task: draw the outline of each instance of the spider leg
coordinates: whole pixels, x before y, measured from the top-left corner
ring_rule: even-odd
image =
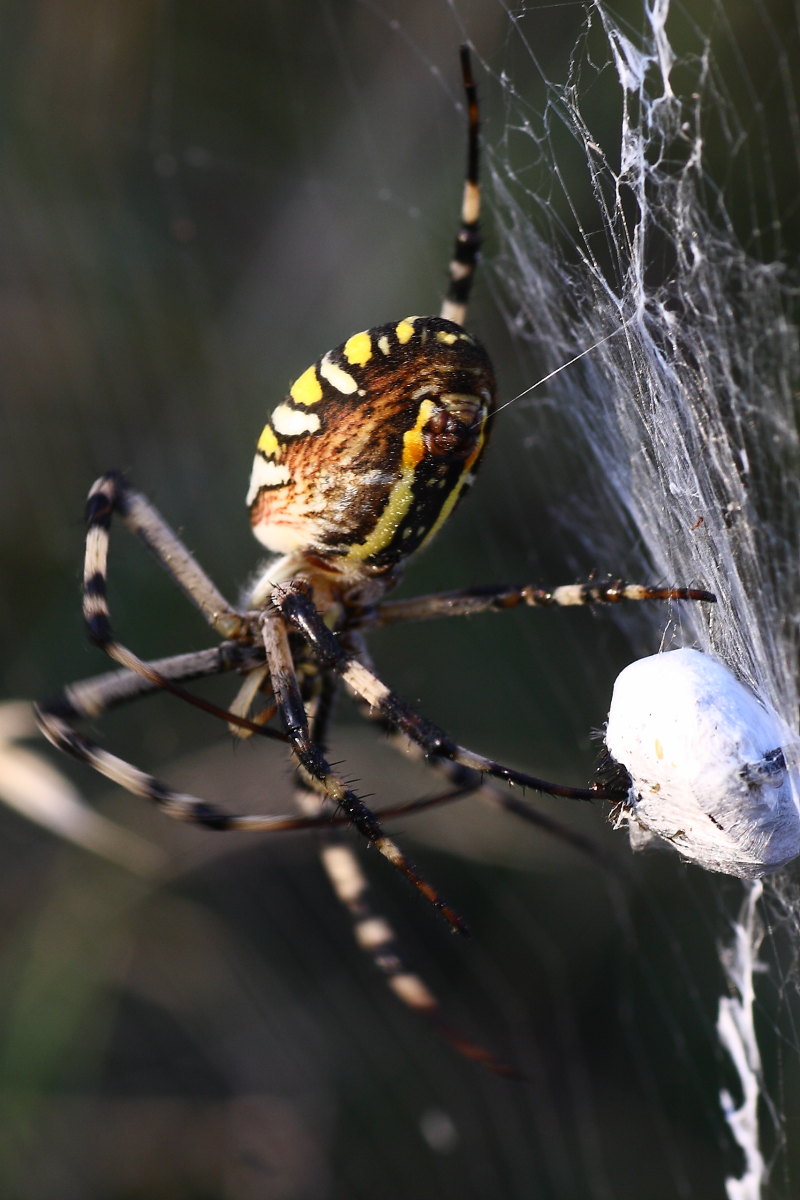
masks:
[[[66,687],[53,700],[33,705],[36,718],[42,733],[56,748],[80,760],[132,793],[153,801],[168,816],[218,831],[235,830],[269,832],[288,831],[330,824],[337,819],[321,818],[313,820],[291,816],[229,814],[199,798],[174,791],[155,777],[110,753],[74,728],[72,722],[83,719],[96,720],[107,710],[149,694],[174,681],[196,679],[235,670],[254,670],[264,663],[264,653],[261,647],[228,642],[207,650],[172,656],[144,664],[148,672],[136,674],[127,669],[109,672]],[[245,720],[245,727],[252,725],[254,731],[274,733]],[[347,818],[341,818],[341,823],[349,823]]]
[[[552,590],[529,585],[519,586],[510,585],[484,586],[417,597],[405,600],[384,601],[377,608],[365,611],[363,618],[355,624],[383,626],[409,621],[504,611],[517,607],[565,607],[640,601],[675,601],[716,602],[714,594],[705,590],[681,587],[668,588],[626,583],[620,579],[559,586]]]
[[[132,793],[153,801],[167,815],[175,819],[199,824],[214,830],[254,830],[267,832],[305,827],[308,823],[293,817],[232,815],[198,798],[175,791],[156,778],[109,752],[74,728],[73,722],[82,719],[95,719],[111,708],[149,694],[176,680],[197,679],[237,669],[253,669],[263,662],[262,648],[232,643],[224,643],[208,650],[173,656],[145,664],[149,673],[140,675],[127,670],[113,671],[67,687],[53,699],[33,706],[37,721],[45,737],[58,749],[80,760]],[[283,739],[281,734],[247,721],[254,731]],[[218,710],[223,717],[230,715]]]
[[[353,693],[419,746],[427,758],[452,760],[480,774],[489,775],[518,786],[577,800],[623,800],[628,792],[617,788],[578,788],[547,781],[499,763],[458,745],[440,728],[414,710],[391,691],[370,668],[344,649],[336,636],[327,627],[313,604],[307,587],[300,580],[275,587],[272,596],[273,602],[288,622],[305,637],[323,668],[336,671]]]
[[[424,811],[450,801],[474,795],[532,825],[542,832],[568,844],[587,857],[614,871],[620,870],[617,861],[611,858],[590,838],[573,829],[514,794],[503,789],[499,784],[476,771],[452,760],[441,758],[426,758],[421,746],[402,735],[378,713],[373,710],[366,712],[367,717],[381,726],[390,746],[405,757],[424,761],[447,779],[452,784],[452,791],[433,797],[428,797],[382,810],[380,816],[384,819]]]
[[[479,171],[479,115],[476,86],[472,74],[469,46],[462,45],[460,52],[463,85],[467,106],[468,125],[467,134],[467,159],[460,225],[455,241],[453,256],[449,265],[449,286],[440,311],[441,317],[463,326],[466,318],[469,296],[482,242],[479,226],[480,202]]]
[[[321,787],[336,809],[341,809],[353,825],[445,918],[455,931],[467,933],[464,922],[427,881],[423,879],[404,855],[396,843],[385,834],[376,816],[361,799],[331,767],[320,748],[312,739],[290,648],[287,629],[276,597],[298,594],[293,584],[273,588],[273,601],[279,611],[265,611],[260,620],[275,698],[291,748],[302,770]],[[322,629],[326,628],[311,600],[305,597]]]
[[[152,670],[154,678],[138,675],[126,669],[112,671],[67,686],[54,699],[33,705],[38,725],[45,737],[58,749],[82,761],[133,793],[155,801],[161,806],[169,796],[172,816],[179,816],[180,802],[193,799],[170,791],[164,784],[130,764],[110,754],[74,728],[73,721],[96,720],[110,709],[146,696],[162,688],[161,679],[187,681],[238,670],[255,673],[264,663],[263,647],[229,642],[206,650],[167,657],[147,664]],[[263,817],[262,824],[248,825],[230,824],[229,829],[248,828],[265,832],[294,831],[351,824],[347,816],[319,814],[315,816]],[[464,790],[457,787],[443,794],[408,804],[399,804],[386,809],[381,817],[395,817],[462,798]],[[188,821],[197,820],[205,824],[207,815],[214,808],[196,799],[197,810],[186,809],[181,818]],[[222,828],[225,815],[220,811],[214,827]],[[283,741],[285,735],[270,730]],[[259,818],[241,818],[250,822]]]
[[[147,663],[154,677],[136,674],[125,668],[107,672],[67,686],[52,701],[39,703],[36,707],[43,712],[57,709],[69,714],[74,719],[95,720],[107,711],[161,689],[161,683],[154,676],[162,676],[173,682],[194,680],[237,670],[249,672],[264,663],[264,655],[261,646],[250,646],[232,642],[226,642],[205,650],[188,652],[163,658]]]
[[[367,718],[380,727],[390,746],[404,757],[425,762],[452,783],[452,791],[432,797],[426,797],[381,810],[382,819],[424,811],[456,799],[462,799],[474,795],[534,826],[539,830],[570,845],[579,852],[613,872],[619,872],[619,863],[605,854],[595,841],[529,804],[526,800],[503,788],[492,779],[449,759],[426,759],[422,747],[397,731],[380,713],[364,705],[361,710]],[[362,633],[347,629],[347,645],[363,665],[374,672],[372,661]]]
[[[324,841],[320,851],[321,862],[335,895],[350,917],[356,944],[383,976],[389,988],[400,1002],[424,1018],[438,1034],[466,1058],[479,1063],[500,1076],[518,1077],[515,1070],[497,1059],[484,1047],[463,1035],[448,1022],[443,1013],[441,1003],[422,978],[409,964],[392,926],[376,905],[374,895],[353,847],[346,843],[339,832],[329,827],[324,833]],[[322,676],[321,692],[313,708],[311,735],[314,742],[324,749],[338,682],[337,676],[326,673]],[[313,787],[313,781],[300,778],[296,792],[296,801],[301,811],[310,819],[318,819],[327,799]]]
[[[159,673],[155,668],[117,640],[111,625],[107,591],[108,553],[112,515],[117,511],[128,528],[149,547],[165,571],[199,610],[213,629],[226,639],[247,638],[249,634],[248,619],[229,604],[179,538],[146,497],[131,487],[118,472],[109,472],[98,479],[90,490],[87,502],[87,524],[83,585],[83,614],[89,638],[116,662],[192,705],[243,728],[270,738],[281,737],[276,732],[220,708],[180,687],[169,675]]]
[[[213,629],[226,640],[241,634],[247,622],[228,602],[176,534],[146,497],[135,489],[117,472],[108,472],[95,482],[88,494],[86,516],[87,528],[83,588],[83,611],[90,637],[113,658],[119,646],[110,631],[107,592],[107,567],[109,534],[112,515],[117,512],[127,527],[147,545],[167,573],[199,610]],[[126,660],[121,665],[130,666]]]
[[[357,944],[383,975],[389,988],[400,1001],[426,1019],[440,1036],[467,1058],[480,1063],[497,1074],[512,1077],[519,1076],[515,1069],[497,1059],[488,1049],[464,1035],[445,1018],[440,1002],[419,974],[408,966],[394,931],[386,918],[376,911],[370,886],[351,847],[337,840],[323,846],[321,860],[337,898],[347,911],[351,919]]]

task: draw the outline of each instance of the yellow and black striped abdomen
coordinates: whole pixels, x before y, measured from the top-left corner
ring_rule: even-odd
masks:
[[[495,384],[492,366],[482,346],[459,326],[437,317],[410,317],[357,334],[324,356],[298,378],[283,401],[274,410],[259,439],[247,500],[254,532],[265,546],[278,553],[304,552],[329,562],[333,569],[357,576],[367,569],[389,569],[435,534],[471,481],[487,438],[487,419],[494,406]]]

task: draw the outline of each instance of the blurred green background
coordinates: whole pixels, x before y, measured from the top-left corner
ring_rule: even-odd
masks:
[[[527,1081],[509,1085],[461,1061],[397,1004],[358,953],[317,864],[313,837],[224,838],[172,824],[84,770],[59,763],[99,809],[164,849],[158,873],[142,877],[80,852],[2,810],[0,1042],[0,1193],[10,1198],[105,1198],[552,1197],[720,1197],[737,1160],[716,1107],[717,1090],[728,1078],[713,1033],[722,976],[715,952],[739,889],[654,857],[634,865],[597,810],[545,804],[616,857],[630,881],[532,829],[468,803],[397,828],[418,863],[467,917],[475,937],[458,945],[417,899],[367,855],[365,865],[414,960],[458,1025],[522,1068]],[[0,504],[3,693],[30,698],[107,667],[85,641],[78,610],[83,497],[105,468],[123,467],[177,528],[232,598],[258,562],[243,503],[254,443],[267,412],[306,365],[354,330],[438,307],[460,194],[463,143],[456,47],[467,35],[493,72],[480,80],[487,144],[504,129],[503,70],[536,107],[545,97],[529,47],[548,79],[563,79],[584,8],[530,4],[524,18],[495,4],[348,0],[112,3],[7,2],[0,8],[3,165]],[[590,774],[614,674],[627,659],[658,645],[632,641],[624,620],[582,613],[526,614],[391,631],[373,639],[377,663],[395,688],[468,745],[551,778],[582,784]],[[495,581],[569,582],[577,548],[564,546],[536,454],[568,481],[579,469],[572,447],[545,444],[533,403],[508,411],[473,495],[403,586],[406,593]],[[160,697],[103,721],[108,746],[181,786],[236,808],[285,810],[291,773],[279,746],[237,746],[207,718]],[[757,97],[760,124],[776,131],[777,145],[762,147],[769,185],[749,178],[737,214],[752,225],[751,197],[792,186],[779,174],[783,113],[770,77],[776,39],[796,38],[790,5],[725,4],[677,16],[718,27],[741,110]],[[145,657],[206,645],[213,639],[140,548],[121,530],[113,543],[112,610],[121,638]],[[426,773],[404,766],[345,708],[334,754],[382,801],[431,789]],[[792,996],[764,1002],[765,1064],[789,1142],[797,1121],[796,1042],[785,1032]],[[486,214],[486,263],[469,323],[492,349],[505,398],[533,381],[491,302],[492,214]],[[792,1157],[782,1150],[774,1195],[791,1195]],[[625,546],[619,563],[581,562],[582,572],[624,570]],[[779,204],[791,240],[798,208]],[[224,682],[210,691],[223,704],[232,693]]]

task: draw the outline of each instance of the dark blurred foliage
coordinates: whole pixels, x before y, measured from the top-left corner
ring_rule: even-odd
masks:
[[[100,809],[165,849],[159,878],[137,877],[68,847],[3,811],[0,1192],[27,1200],[388,1197],[722,1197],[724,1172],[736,1166],[715,1101],[727,1071],[713,1048],[722,911],[737,891],[654,857],[634,865],[597,810],[544,805],[602,844],[623,875],[500,815],[461,805],[397,830],[420,864],[471,922],[472,944],[456,944],[432,914],[368,854],[365,863],[394,923],[455,1022],[521,1067],[526,1080],[511,1085],[461,1061],[394,1001],[356,949],[317,864],[313,837],[228,839],[171,824],[83,770],[64,768]],[[120,466],[152,497],[231,596],[257,563],[243,505],[252,451],[265,414],[306,365],[353,330],[437,307],[458,206],[463,155],[456,49],[465,32],[497,74],[506,67],[521,90],[541,87],[501,5],[353,0],[110,3],[99,0],[9,0],[2,6],[2,440],[0,450],[4,694],[31,697],[106,667],[82,636],[78,591],[84,493],[102,469]],[[592,727],[602,723],[614,674],[633,653],[623,623],[585,613],[530,614],[392,631],[374,639],[379,667],[398,690],[468,745],[577,784],[593,769]],[[566,583],[574,572],[555,537],[526,439],[531,410],[499,425],[476,493],[403,585],[410,592],[507,579]],[[150,769],[234,807],[287,807],[291,776],[279,747],[238,746],[204,717],[161,697],[105,721],[109,745]],[[138,546],[120,530],[113,543],[113,616],[125,641],[147,656],[210,644],[211,637]],[[406,770],[345,710],[337,755],[381,801],[433,788],[423,771]],[[548,78],[564,78],[582,7],[531,5],[524,30]],[[770,104],[769,47],[749,4],[728,4],[726,42],[748,58],[739,103]],[[480,285],[470,323],[494,349],[505,397],[530,382]],[[768,1080],[785,1109],[790,1140],[797,1113],[796,1046],[787,1047],[783,1077]],[[488,142],[504,122],[502,93],[482,81]],[[579,468],[567,447],[533,445],[537,452],[563,456],[564,487]],[[786,996],[762,1017],[768,1040]],[[780,157],[772,153],[768,171],[780,192]],[[782,5],[772,6],[772,30],[781,37]]]

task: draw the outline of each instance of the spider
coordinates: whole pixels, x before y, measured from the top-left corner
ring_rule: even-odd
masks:
[[[495,376],[486,350],[463,326],[479,249],[479,112],[468,47],[461,47],[461,66],[467,113],[467,164],[461,214],[446,296],[439,316],[412,316],[354,334],[302,373],[269,417],[258,440],[247,499],[254,534],[273,555],[238,607],[229,603],[151,503],[117,472],[103,474],[89,492],[82,609],[90,639],[123,668],[71,685],[36,709],[40,727],[51,742],[133,793],[155,802],[167,816],[217,830],[275,831],[324,825],[323,862],[338,897],[349,910],[359,945],[370,954],[401,1001],[423,1013],[462,1053],[498,1071],[509,1071],[486,1050],[450,1028],[425,983],[405,965],[388,924],[375,912],[358,860],[337,826],[349,823],[442,914],[453,930],[465,934],[465,922],[414,866],[384,828],[385,818],[487,788],[497,802],[548,829],[553,824],[492,780],[576,799],[624,800],[625,788],[574,788],[548,782],[467,749],[395,695],[374,672],[365,644],[364,630],[401,622],[509,609],[650,600],[714,600],[706,591],[596,581],[549,590],[531,585],[482,587],[398,601],[386,599],[409,558],[432,539],[471,485],[487,442],[495,403]],[[74,723],[163,688],[221,718],[240,736],[262,736],[287,742],[296,764],[300,816],[235,815],[172,788],[105,750],[77,730]],[[114,515],[142,539],[222,641],[209,649],[146,663],[117,639],[111,624],[107,593],[107,559],[111,521]],[[370,714],[447,777],[448,791],[375,814],[329,762],[324,749],[336,693],[341,683],[367,706]],[[237,671],[243,682],[229,710],[222,710],[184,690],[186,680]]]

